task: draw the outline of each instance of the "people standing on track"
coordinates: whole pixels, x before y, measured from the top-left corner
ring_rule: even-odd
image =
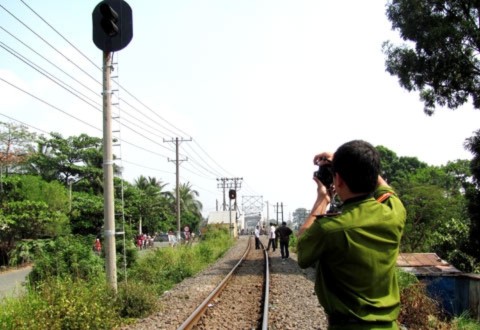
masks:
[[[270,223],[269,239],[267,247],[267,251],[269,251],[270,247],[272,247],[274,253],[276,249],[276,240],[275,231],[275,227],[274,223]]]
[[[255,249],[260,249],[260,229],[258,225],[257,225],[254,232],[255,238]]]
[[[334,154],[326,152],[314,156],[314,163],[322,168],[327,169],[334,183],[325,185],[319,178],[314,177],[317,187],[317,197],[309,216],[299,230],[297,249],[298,265],[304,268],[316,265],[315,293],[328,316],[330,329],[399,329],[396,322],[400,309],[400,296],[396,273],[396,262],[407,213],[402,203],[393,190],[380,176],[380,155],[376,148],[366,141],[354,140],[341,145]],[[335,193],[343,203],[338,213],[326,213],[328,204],[334,200]]]
[[[289,243],[290,235],[294,232],[288,227],[286,222],[282,222],[282,224],[275,232],[277,238],[279,239],[280,249],[282,260],[288,259],[289,257]]]

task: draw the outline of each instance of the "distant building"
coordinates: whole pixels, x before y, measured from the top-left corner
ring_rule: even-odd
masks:
[[[232,211],[220,211],[210,212],[207,219],[207,225],[214,224],[219,224],[224,226],[229,229],[231,224],[231,229],[234,237],[238,237],[238,233],[243,227],[243,216],[236,213],[233,209]]]

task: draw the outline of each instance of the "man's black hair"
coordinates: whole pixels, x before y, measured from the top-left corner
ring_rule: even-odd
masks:
[[[368,142],[361,140],[354,140],[341,145],[334,154],[332,165],[333,171],[339,174],[348,186],[352,193],[370,193],[375,190],[380,172],[380,155],[376,148]]]

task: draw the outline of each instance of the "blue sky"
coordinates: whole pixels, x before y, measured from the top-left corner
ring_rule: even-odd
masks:
[[[190,182],[199,193],[206,214],[223,201],[216,177],[243,177],[243,184],[238,194],[241,205],[243,196],[260,196],[271,205],[283,203],[286,220],[297,207],[311,208],[315,195],[315,185],[312,179],[314,154],[326,150],[334,151],[341,143],[354,139],[364,139],[375,145],[383,145],[401,156],[413,156],[432,165],[441,165],[450,160],[471,158],[462,143],[478,129],[480,113],[468,105],[455,111],[439,108],[433,117],[425,116],[418,94],[405,92],[385,70],[381,44],[387,40],[400,41],[385,16],[385,1],[234,1],[177,1],[130,0],[133,16],[133,38],[128,47],[114,54],[115,72],[121,85],[114,97],[121,107],[120,132],[123,143],[113,151],[122,157],[123,177],[131,182],[140,175],[157,177],[168,184],[167,189],[174,189],[175,175],[173,143],[166,142],[176,137],[193,140],[180,145],[181,158],[189,158],[180,165],[181,183]],[[43,132],[61,132],[65,137],[85,133],[101,137],[102,118],[101,107],[91,103],[101,104],[101,75],[102,53],[93,44],[91,14],[98,1],[74,0],[66,1],[0,0],[0,97],[0,121],[9,121],[9,116]],[[13,49],[48,72],[59,77],[85,96],[76,97],[6,51],[5,47]],[[17,41],[12,34],[51,62],[45,60]],[[18,88],[37,96],[43,103],[22,92]],[[56,32],[38,17],[31,9],[52,26]]]

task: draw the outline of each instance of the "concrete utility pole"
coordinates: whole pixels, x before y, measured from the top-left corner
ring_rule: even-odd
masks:
[[[281,216],[282,224],[284,221],[284,216],[283,205],[283,201],[281,204]]]
[[[180,241],[181,235],[181,221],[180,198],[180,183],[179,168],[180,162],[184,161],[188,161],[188,158],[183,159],[179,159],[179,146],[180,142],[192,141],[192,137],[188,140],[182,139],[177,138],[166,141],[164,138],[164,142],[174,142],[176,147],[176,159],[174,160],[167,159],[170,161],[175,162],[176,166],[176,206],[177,228],[177,237],[178,241]]]
[[[111,89],[110,82],[112,67],[112,56],[113,52],[119,51],[128,45],[133,36],[132,12],[130,6],[124,1],[104,0],[97,4],[92,13],[92,35],[94,44],[103,52],[103,146],[103,172],[104,194],[104,226],[106,270],[107,280],[116,295],[117,291],[116,252],[115,239],[115,234],[113,174],[112,143]]]
[[[116,294],[117,290],[116,252],[115,236],[115,229],[113,187],[113,170],[112,147],[112,127],[111,104],[111,84],[110,79],[112,67],[112,53],[105,51],[103,54],[103,170],[104,192],[104,230],[105,244],[106,274],[108,282]]]
[[[226,182],[230,180],[231,179],[227,178],[223,177],[224,178],[219,178],[215,179],[220,183],[217,184],[217,188],[219,188],[223,189],[223,199],[222,210],[225,211],[226,211]]]

